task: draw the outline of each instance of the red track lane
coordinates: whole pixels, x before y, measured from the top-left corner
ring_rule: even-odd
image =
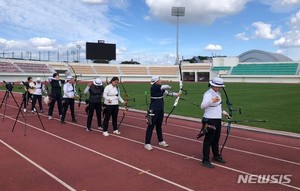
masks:
[[[54,114],[55,120],[48,120],[47,115],[39,114],[47,131],[42,131],[41,124],[36,115],[27,114],[26,125],[18,122],[13,133],[11,131],[17,111],[14,103],[10,98],[6,107],[6,114],[0,128],[0,154],[1,158],[0,171],[0,187],[6,190],[70,190],[66,185],[77,190],[209,190],[300,190],[300,156],[299,139],[244,130],[233,128],[223,155],[227,162],[225,165],[218,165],[213,169],[206,169],[200,165],[202,156],[202,139],[196,141],[195,137],[199,130],[199,122],[180,119],[170,118],[164,128],[164,138],[171,146],[167,148],[158,147],[156,136],[153,132],[152,143],[155,148],[151,153],[143,148],[146,126],[143,113],[128,111],[121,127],[122,134],[118,136],[111,135],[107,137],[102,136],[101,132],[95,129],[91,132],[85,132],[86,117],[84,113],[84,107],[79,108],[77,116],[77,124],[69,123],[70,117],[68,113],[65,125],[61,125],[57,118],[57,110]],[[237,183],[238,176],[246,173],[257,175],[291,175],[292,182],[286,185],[277,183],[253,184]],[[58,179],[55,179],[17,154],[10,148],[13,148],[36,163]],[[225,128],[223,128],[224,133],[221,138],[220,144],[224,144]],[[0,108],[0,120],[2,121],[4,108]],[[16,97],[20,103],[21,96],[16,93]],[[24,122],[24,118],[20,115],[19,120]],[[96,118],[92,123],[96,126]],[[23,135],[26,127],[26,136]],[[111,123],[109,129],[111,132]]]
[[[63,186],[35,167],[27,161],[22,158],[8,148],[1,144],[0,151],[0,156],[1,160],[0,167],[1,171],[0,176],[0,180],[1,190],[8,190],[12,191],[17,190],[30,190],[34,191],[43,190],[47,190],[50,184],[53,190],[62,190]]]

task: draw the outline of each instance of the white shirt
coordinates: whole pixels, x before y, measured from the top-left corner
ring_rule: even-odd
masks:
[[[32,94],[37,95],[42,95],[43,90],[46,94],[46,91],[44,85],[43,86],[41,82],[36,82],[35,87],[36,89],[34,93]]]
[[[121,103],[124,103],[124,101],[120,95],[119,88],[116,87],[111,84],[108,85],[104,88],[103,97],[105,100],[104,99],[104,104],[109,105],[118,105],[120,100]]]
[[[211,87],[209,90],[205,92],[203,96],[203,100],[201,104],[201,109],[204,109],[204,115],[203,117],[211,119],[221,119],[222,117],[222,112],[223,114],[227,113],[224,111],[223,113],[222,108],[222,100],[220,92],[215,92]],[[215,97],[219,97],[219,101],[214,103],[213,103],[212,99]]]
[[[63,98],[74,98],[76,91],[75,86],[72,85],[72,84],[68,82],[64,84],[63,89]]]

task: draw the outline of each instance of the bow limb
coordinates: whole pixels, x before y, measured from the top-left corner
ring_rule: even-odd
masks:
[[[182,94],[183,88],[183,79],[182,75],[181,60],[179,63],[179,73],[180,77],[179,86],[179,92],[178,92],[179,94],[177,98],[176,98],[174,103],[173,106],[173,107],[170,112],[167,116],[165,122],[166,125],[167,123],[167,121],[169,117],[175,109],[178,104],[178,103],[180,99],[180,95]]]
[[[119,130],[122,123],[126,115],[126,113],[128,110],[128,95],[126,90],[122,82],[121,77],[120,78],[120,84],[125,94],[125,98],[124,102],[125,108],[123,112],[123,115],[120,122],[118,126],[118,130]]]
[[[75,75],[74,79],[75,81],[74,88],[76,89],[77,84],[78,80],[78,75],[77,75],[75,70],[72,65],[67,62],[65,62],[71,69],[74,75]],[[82,100],[82,93],[80,88],[78,88],[78,97],[79,95],[78,104],[78,108],[80,108]]]
[[[229,115],[227,119],[227,130],[226,137],[220,151],[220,155],[222,156],[222,152],[224,147],[225,147],[227,141],[230,133],[232,120],[233,110],[231,106],[232,105],[230,101],[226,91],[224,87],[221,89],[223,89],[226,99],[226,103],[228,110],[229,114],[228,112]]]
[[[43,72],[43,74],[44,82],[42,84],[44,85],[44,89],[47,96],[49,96],[50,92],[49,94],[48,80],[45,74],[45,72]]]

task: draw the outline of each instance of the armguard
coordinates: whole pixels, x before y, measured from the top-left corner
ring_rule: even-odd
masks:
[[[164,90],[171,89],[171,86],[167,85],[161,85],[161,90]]]

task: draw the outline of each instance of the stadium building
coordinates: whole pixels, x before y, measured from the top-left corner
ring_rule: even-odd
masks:
[[[216,76],[221,76],[227,82],[277,83],[300,83],[300,62],[296,62],[285,56],[280,54],[267,52],[259,50],[251,50],[241,54],[237,57],[215,57],[211,60],[198,63],[194,63],[182,62],[183,81],[206,82],[210,79]],[[177,65],[166,66],[154,65],[150,65],[146,66],[142,65],[106,64],[82,63],[53,62],[45,61],[36,61],[2,58],[0,61],[0,71],[1,81],[24,81],[29,75],[35,78],[39,77],[46,80],[46,77],[51,76],[55,72],[59,72],[62,77],[69,75],[77,75],[79,80],[93,79],[100,76],[104,80],[116,76],[122,76],[122,80],[127,81],[148,82],[152,75],[160,75],[164,80],[175,81],[179,81],[179,70]]]

